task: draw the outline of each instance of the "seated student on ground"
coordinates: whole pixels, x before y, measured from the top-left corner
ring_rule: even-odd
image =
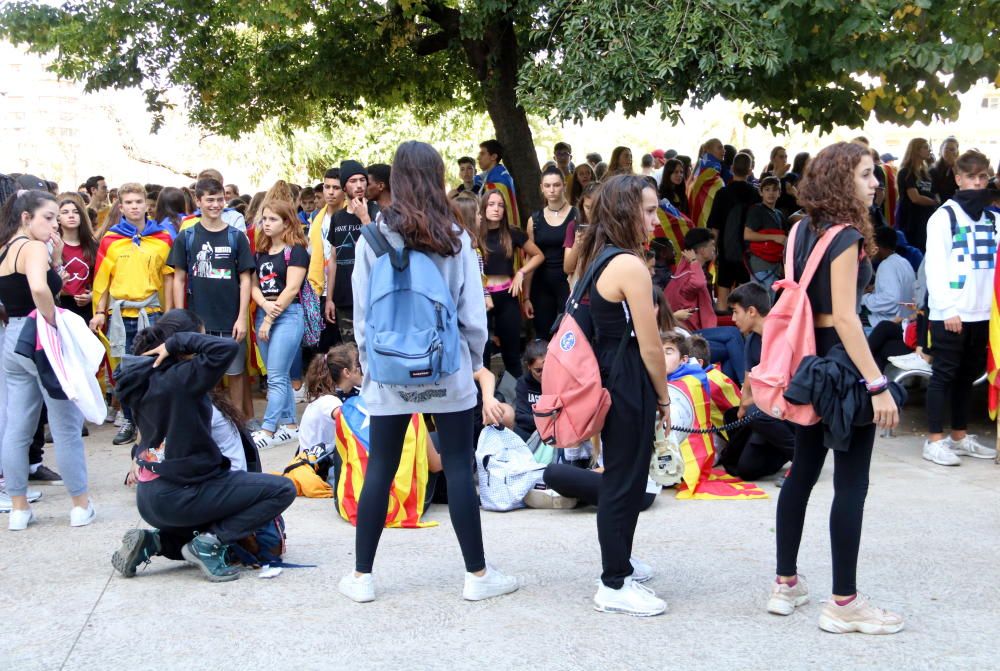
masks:
[[[872,328],[868,338],[871,351],[880,369],[885,369],[890,357],[906,355],[911,351],[904,341],[903,321],[912,314],[916,276],[911,264],[896,252],[898,239],[894,229],[884,227],[875,231],[875,241],[878,248],[876,259],[878,263],[874,285],[868,288],[861,299],[861,305],[869,311],[868,320]]]
[[[268,474],[233,471],[212,435],[212,407],[210,392],[220,382],[240,346],[233,340],[203,335],[204,324],[193,311],[179,309],[168,312],[155,325],[136,334],[133,350],[142,356],[126,356],[117,372],[118,388],[123,401],[133,407],[142,440],[133,448],[133,471],[138,483],[136,496],[139,513],[154,529],[130,529],[111,562],[124,577],[134,576],[136,568],[156,554],[197,565],[210,582],[237,580],[240,571],[226,562],[227,545],[246,538],[282,513],[296,498],[295,486],[289,479]]]
[[[710,361],[710,350],[708,342],[702,337],[698,335],[693,335],[688,338],[686,343],[690,360],[697,363],[703,368],[708,379],[711,411],[710,415],[712,427],[720,427],[734,420],[738,411],[740,400],[740,388],[732,379],[725,375],[719,367]],[[728,433],[712,434],[724,441],[728,440]],[[715,440],[717,451],[721,453],[721,445]]]
[[[690,311],[685,309],[677,310],[672,310],[670,305],[664,293],[660,291],[654,286],[653,292],[654,296],[654,308],[656,312],[657,320],[657,325],[660,332],[669,331],[675,331],[686,337],[691,334],[679,324],[686,319],[690,315]]]
[[[791,459],[794,452],[794,431],[789,423],[761,413],[751,421],[751,435],[745,446],[738,446],[734,440],[719,461],[729,474],[746,480],[755,480],[778,472]],[[760,361],[764,320],[771,307],[767,291],[759,284],[745,283],[732,292],[728,298],[729,307],[733,310],[733,321],[746,337],[746,364],[748,374]],[[738,417],[742,418],[754,409],[752,394],[748,377],[743,384]]]

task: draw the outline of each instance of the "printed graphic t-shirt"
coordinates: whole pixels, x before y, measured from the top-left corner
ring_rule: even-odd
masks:
[[[231,249],[228,228],[218,231],[208,231],[199,223],[193,227],[194,232],[191,246],[191,259],[187,256],[186,233],[180,234],[176,239],[167,262],[171,267],[181,269],[188,273],[188,307],[199,315],[205,323],[205,331],[230,332],[239,315],[240,305],[239,277],[241,273],[254,270],[255,266],[248,239],[241,232],[234,236],[237,243],[237,249]]]
[[[286,287],[287,270],[288,266],[296,266],[304,268],[308,268],[310,256],[303,245],[294,245],[291,249],[289,261],[286,266],[284,250],[274,254],[269,254],[265,252],[258,252],[255,257],[259,286],[261,291],[265,298],[272,300],[278,297]],[[298,302],[298,295],[291,302]]]
[[[84,257],[82,245],[72,245],[67,243],[64,247],[63,254],[63,262],[64,270],[67,275],[63,285],[63,293],[69,296],[77,296],[87,291],[91,285],[92,267]]]

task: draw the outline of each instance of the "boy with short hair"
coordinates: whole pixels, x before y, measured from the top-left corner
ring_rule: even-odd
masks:
[[[672,309],[677,310],[686,309],[691,311],[691,316],[681,324],[684,328],[691,331],[707,328],[714,328],[718,322],[709,287],[709,282],[704,267],[715,259],[716,249],[715,241],[710,231],[704,228],[693,228],[684,235],[684,249],[665,289],[665,295]]]
[[[748,243],[749,251],[748,257],[751,280],[767,289],[769,298],[772,303],[776,294],[771,287],[772,283],[781,278],[783,254],[787,236],[787,224],[783,215],[776,205],[781,193],[781,185],[778,177],[770,176],[763,179],[760,186],[762,202],[751,206],[747,214],[744,231],[744,240]]]
[[[754,480],[777,472],[792,459],[794,452],[794,431],[789,423],[760,412],[751,422],[752,435],[744,448],[738,453],[724,455],[723,464],[730,473],[746,480]],[[760,362],[764,320],[771,306],[767,290],[758,284],[750,282],[739,286],[728,296],[728,303],[733,312],[733,322],[746,337],[746,366],[747,372],[742,389],[738,417],[743,418],[754,406],[748,373]]]
[[[996,218],[985,210],[993,201],[988,190],[989,164],[986,156],[975,150],[968,150],[955,163],[955,180],[959,190],[928,219],[925,264],[929,311],[928,338],[931,344],[927,351],[933,356],[931,377],[927,391],[927,413],[929,433],[923,449],[923,458],[940,465],[960,466],[960,456],[995,458],[996,450],[980,443],[966,431],[970,394],[973,383],[985,369],[997,245]],[[945,408],[950,408],[952,434],[944,434]]]
[[[380,210],[387,209],[391,204],[391,166],[383,163],[369,165],[367,169],[369,177],[367,196],[368,200],[376,203]]]
[[[310,261],[307,277],[317,295],[320,297],[321,305],[325,305],[328,293],[327,280],[327,270],[334,250],[328,239],[334,215],[344,207],[346,198],[340,179],[340,169],[335,166],[326,171],[321,188],[322,206],[312,216],[308,235],[309,243]],[[328,317],[324,322],[317,351],[324,352],[339,341],[339,332],[334,320]]]
[[[93,289],[95,313],[89,325],[94,332],[107,328],[112,358],[119,359],[132,352],[132,341],[140,329],[155,324],[160,314],[171,309],[173,296],[165,288],[167,280],[173,271],[166,263],[173,242],[172,231],[157,222],[147,219],[146,189],[139,183],[126,183],[119,188],[121,220],[110,228],[102,240],[96,258]],[[134,442],[136,434],[131,409],[122,404],[124,421],[112,443],[118,445]]]
[[[708,380],[711,409],[711,425],[719,428],[732,420],[727,421],[726,414],[739,408],[741,398],[739,386],[730,378],[722,372],[721,368],[710,361],[710,346],[706,339],[698,335],[692,335],[687,338],[687,344],[690,360],[698,363],[705,372]],[[723,436],[727,441],[729,436],[723,432]],[[735,417],[735,411],[731,413]]]
[[[235,340],[241,348],[227,371],[230,397],[235,407],[243,407],[244,389],[247,383],[246,364],[246,341],[252,272],[256,267],[247,236],[221,219],[225,204],[224,186],[218,180],[200,179],[195,186],[195,200],[202,214],[198,223],[180,232],[166,263],[174,269],[173,302],[178,307],[186,305],[203,320],[207,334]]]
[[[306,186],[301,191],[299,197],[299,207],[298,216],[307,232],[316,211],[316,194],[312,186]]]

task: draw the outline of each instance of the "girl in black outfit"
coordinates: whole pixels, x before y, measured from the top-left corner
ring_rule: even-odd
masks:
[[[557,167],[549,167],[542,173],[541,190],[546,202],[545,208],[532,214],[528,230],[528,240],[536,245],[544,257],[544,262],[537,272],[526,278],[526,292],[530,298],[529,308],[534,312],[533,320],[536,337],[548,339],[557,316],[562,312],[569,295],[569,285],[563,268],[564,246],[568,227],[577,218],[577,210],[565,200],[565,187],[562,174]]]
[[[133,475],[138,481],[137,506],[142,518],[158,530],[130,530],[113,559],[113,565],[126,577],[134,576],[136,567],[158,553],[172,559],[184,559],[201,569],[209,581],[220,582],[238,579],[239,571],[225,562],[226,545],[245,538],[282,513],[295,500],[296,490],[290,479],[268,474],[230,470],[230,461],[220,451],[212,435],[212,402],[209,394],[221,380],[240,347],[234,340],[204,335],[201,320],[193,311],[176,309],[163,316],[157,324],[138,333],[133,348],[143,356],[126,356],[116,374],[121,399],[133,408],[141,439],[133,449]]]
[[[667,161],[664,166],[659,189],[659,197],[667,200],[683,214],[688,214],[688,201],[686,189],[686,170],[684,164],[679,160],[675,158]]]
[[[491,191],[481,201],[480,243],[485,256],[483,273],[486,277],[486,287],[493,304],[488,313],[489,334],[498,338],[505,369],[516,379],[520,377],[522,372],[520,358],[521,308],[519,298],[523,293],[525,279],[530,273],[541,265],[544,259],[542,253],[521,229],[510,227],[507,221],[503,197],[499,192]],[[516,250],[522,250],[526,260],[519,270],[514,271]],[[494,347],[488,340],[484,356],[484,365],[488,368]],[[534,315],[530,300],[525,300],[525,315],[531,319]]]
[[[870,393],[876,423],[854,427],[848,445],[834,447],[834,495],[829,522],[833,563],[833,596],[820,612],[819,627],[830,632],[894,633],[903,629],[903,618],[873,606],[856,589],[855,580],[863,514],[876,426],[893,427],[898,421],[898,410],[869,348],[858,316],[861,295],[874,274],[868,258],[859,256],[873,247],[868,211],[878,184],[871,155],[863,145],[842,142],[826,148],[815,157],[797,195],[808,216],[798,224],[794,263],[795,279],[799,281],[811,250],[834,222],[844,222],[850,225],[836,234],[807,290],[813,311],[817,354],[823,356],[839,343],[864,377]],[[808,591],[796,565],[808,500],[825,462],[824,424],[796,427],[793,464],[781,490],[776,513],[777,577],[767,607],[770,613],[788,615],[808,600]]]
[[[594,329],[595,352],[600,365],[603,385],[610,391],[612,403],[601,434],[605,470],[601,480],[597,521],[603,568],[600,586],[594,600],[596,610],[646,616],[663,613],[667,604],[632,579],[633,567],[630,561],[634,532],[646,489],[657,411],[664,426],[669,426],[669,403],[664,356],[659,340],[652,296],[652,281],[643,257],[643,247],[657,222],[658,194],[643,176],[619,175],[606,181],[594,202],[590,227],[583,240],[580,267],[581,283],[592,273],[593,283],[589,285],[590,311]],[[602,253],[611,246],[620,252],[608,260]]]

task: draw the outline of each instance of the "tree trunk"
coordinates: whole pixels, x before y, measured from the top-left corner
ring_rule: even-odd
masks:
[[[517,101],[516,88],[521,58],[512,21],[507,20],[491,26],[484,40],[466,43],[465,47],[470,63],[477,72],[486,107],[496,132],[496,138],[504,147],[503,161],[514,178],[519,212],[522,225],[532,212],[541,209],[543,204],[539,186],[541,174],[532,134],[524,108]]]

